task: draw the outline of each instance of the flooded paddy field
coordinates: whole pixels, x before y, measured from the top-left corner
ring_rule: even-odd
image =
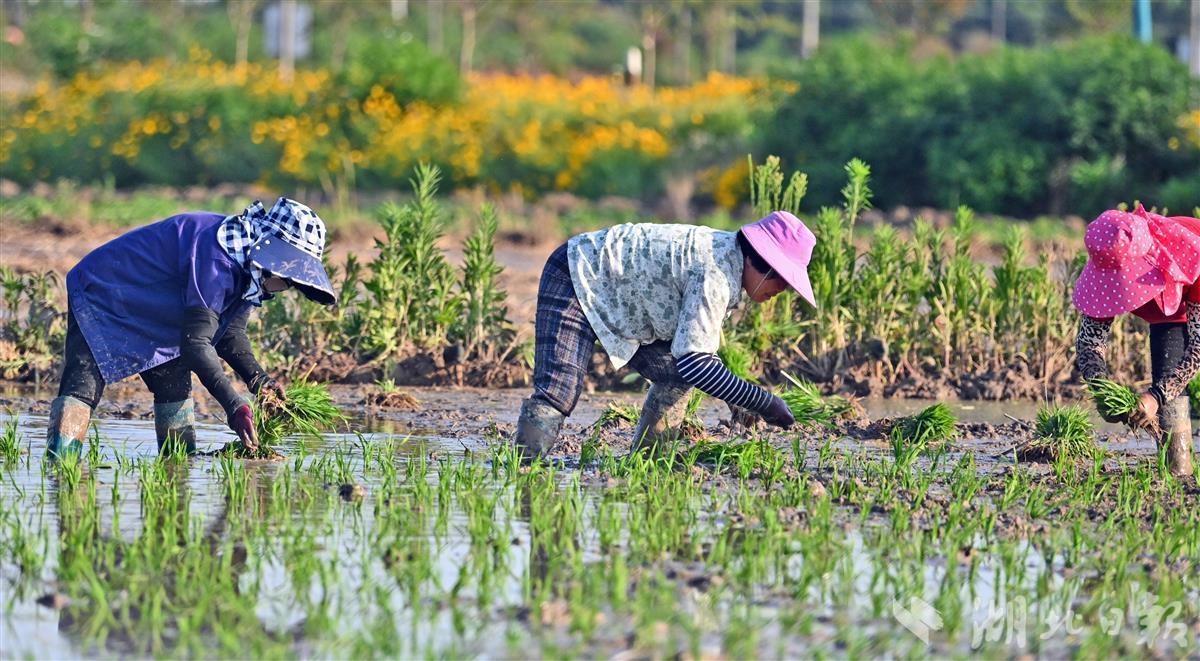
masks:
[[[344,433],[287,440],[283,462],[200,456],[180,461],[157,459],[148,402],[114,397],[101,406],[95,436],[80,465],[44,465],[44,404],[27,392],[8,392],[0,446],[0,645],[6,658],[120,655],[276,657],[699,657],[1023,654],[1184,656],[1200,654],[1200,494],[1194,481],[1172,480],[1158,465],[1153,443],[1104,427],[1099,436],[1107,452],[1082,462],[1016,463],[1007,451],[1026,436],[1034,405],[950,404],[960,420],[957,440],[905,463],[864,422],[782,433],[728,429],[717,407],[701,409],[708,439],[653,456],[629,454],[631,425],[613,419],[594,427],[609,402],[637,403],[635,394],[589,393],[570,420],[559,452],[546,464],[523,468],[505,448],[523,391],[416,389],[416,410],[366,409],[361,389],[338,386],[333,390],[347,413],[366,413]],[[197,433],[202,450],[215,450],[234,437],[210,417]],[[870,418],[914,412],[921,402],[868,401]]]

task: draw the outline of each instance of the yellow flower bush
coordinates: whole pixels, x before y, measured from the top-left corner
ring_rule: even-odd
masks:
[[[439,164],[454,183],[534,194],[557,188],[594,196],[609,194],[642,195],[654,192],[660,184],[657,170],[663,167],[701,167],[727,163],[744,152],[755,121],[789,90],[785,85],[716,74],[690,87],[665,89],[628,88],[612,78],[594,77],[572,80],[546,76],[479,74],[468,78],[461,100],[439,105],[419,100],[401,104],[387,87],[377,84],[357,98],[329,71],[299,71],[286,83],[273,66],[258,64],[235,66],[215,61],[197,48],[187,63],[150,62],[115,65],[98,74],[82,74],[61,86],[42,81],[27,96],[0,98],[5,120],[0,133],[0,175],[23,182],[64,178],[87,181],[111,178],[118,186],[145,183],[186,184],[225,181],[258,181],[280,186],[317,185],[328,187],[352,180],[363,186],[398,187],[419,161]]]

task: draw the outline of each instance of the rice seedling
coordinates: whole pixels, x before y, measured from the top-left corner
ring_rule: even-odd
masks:
[[[783,373],[791,385],[778,394],[789,407],[798,424],[808,425],[817,424],[829,426],[835,421],[856,417],[858,412],[853,402],[840,396],[823,397],[815,384]]]
[[[941,445],[955,437],[956,433],[956,418],[945,403],[937,403],[926,408],[914,415],[901,418],[893,424],[889,436],[894,455],[899,465],[909,466],[918,454]]]
[[[21,452],[20,443],[20,436],[18,432],[18,419],[16,415],[10,411],[2,429],[0,429],[0,454],[4,459],[5,463],[15,463],[20,457]]]
[[[640,408],[633,404],[625,404],[609,401],[594,424],[594,429],[603,429],[615,425],[631,425],[636,424],[640,415]]]
[[[1072,461],[1093,456],[1101,450],[1095,443],[1094,428],[1087,411],[1076,405],[1044,406],[1038,409],[1035,426],[1034,439],[1018,450],[1017,455],[1021,460],[1056,462],[1064,460]]]
[[[286,400],[280,404],[278,413],[268,416],[256,410],[255,423],[260,445],[259,453],[268,453],[285,437],[295,434],[319,435],[322,431],[326,431],[347,420],[335,404],[326,386],[322,384],[298,381],[285,388]]]
[[[1093,379],[1087,385],[1089,393],[1095,402],[1097,409],[1104,418],[1115,418],[1127,415],[1136,409],[1138,405],[1138,397],[1131,389],[1108,379]]]

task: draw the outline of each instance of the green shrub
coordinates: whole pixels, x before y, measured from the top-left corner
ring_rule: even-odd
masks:
[[[1088,218],[1117,203],[1133,189],[1169,196],[1178,209],[1183,184],[1169,184],[1173,177],[1195,176],[1200,147],[1187,139],[1181,118],[1188,113],[1200,85],[1166,50],[1125,37],[1106,36],[1040,49],[1008,49],[988,54],[918,60],[907,42],[883,46],[866,37],[824,43],[817,56],[796,66],[797,92],[781,106],[763,133],[763,143],[811,176],[814,204],[832,204],[840,176],[838,165],[856,156],[874,164],[880,205],[929,205],[949,209],[964,203],[981,211],[1027,217],[1041,211],[1072,212]]]

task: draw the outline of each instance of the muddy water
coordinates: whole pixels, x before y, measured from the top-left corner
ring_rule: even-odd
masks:
[[[42,576],[33,590],[15,590],[17,570],[10,558],[0,558],[0,581],[3,585],[3,656],[7,658],[106,655],[112,649],[95,649],[70,628],[61,625],[59,612],[35,603],[44,592],[54,590],[58,546],[55,483],[42,477],[46,417],[34,413],[17,415],[18,431],[28,452],[29,466],[9,472],[0,490],[6,512],[33,525],[51,528]],[[454,461],[466,452],[484,452],[495,433],[510,430],[523,393],[512,391],[427,390],[416,392],[424,407],[418,412],[373,411],[357,421],[358,435],[328,435],[319,442],[291,439],[282,449],[287,456],[309,455],[308,462],[339,447],[398,436],[409,439],[397,452],[400,463],[432,457]],[[511,615],[527,604],[521,577],[535,568],[529,524],[520,512],[497,510],[504,534],[512,538],[504,565],[518,569],[498,585],[491,618],[463,628],[454,609],[445,609],[396,623],[408,640],[409,655],[492,656],[527,655],[543,649]],[[892,616],[881,617],[871,598],[873,584],[887,572],[886,557],[866,542],[861,529],[849,524],[842,533],[842,582],[850,592],[821,614],[809,639],[779,630],[778,620],[790,610],[788,601],[766,595],[748,620],[760,627],[766,637],[778,636],[773,649],[785,655],[808,655],[836,636],[837,619],[851,612],[863,630],[912,645],[913,641]],[[357,605],[370,586],[391,580],[379,565],[355,560],[379,554],[371,545],[375,514],[365,506],[352,514],[319,508],[307,512],[323,554],[348,558],[348,569],[324,597],[342,609],[338,635],[354,636],[372,614]],[[99,492],[118,491],[131,496],[101,511],[101,530],[131,541],[141,533],[137,474],[117,470],[118,457],[152,459],[155,453],[153,425],[150,420],[102,418],[96,422],[102,439],[101,460],[94,468]],[[283,548],[255,550],[264,559],[246,582],[259,592],[257,612],[265,630],[283,633],[303,624]],[[190,515],[218,536],[228,524],[227,508],[214,459],[202,457],[191,460],[176,478],[190,497]],[[447,534],[439,538],[433,571],[437,585],[452,586],[462,573],[471,544],[468,513],[451,505]],[[1052,591],[1070,582],[1061,572],[1062,558],[1046,558],[1024,542],[1016,547],[1026,562],[1025,582],[1004,589],[1034,589],[1036,580],[1049,580]],[[951,403],[962,421],[1004,423],[1011,417],[1032,419],[1034,404]],[[636,403],[631,394],[586,394],[567,434],[581,435],[609,401]],[[977,603],[994,604],[1004,601],[997,588],[1005,582],[993,565],[983,563],[970,584]],[[284,463],[247,463],[251,487],[268,499]],[[872,418],[910,413],[928,402],[873,400],[864,402]],[[224,426],[209,422],[201,425],[197,437],[202,450],[213,450],[234,438]],[[982,470],[989,470],[989,450],[1008,444],[1005,438],[967,438],[965,452],[977,451]],[[948,571],[944,562],[925,565],[923,594],[936,594]],[[293,651],[300,656],[337,656],[327,641],[298,640]],[[584,483],[585,520],[594,521],[606,489]],[[623,631],[603,632],[597,638],[611,641],[589,651],[621,652]],[[691,594],[678,605],[682,612],[707,613],[703,595]],[[602,557],[596,535],[584,535],[584,560],[591,562]],[[718,631],[704,634],[702,649],[715,653],[727,648]],[[804,557],[795,555],[779,571],[801,573]],[[707,423],[715,424],[724,411],[707,405],[701,412]],[[27,392],[6,394],[36,411],[35,397]],[[965,614],[967,627],[987,625],[987,614]],[[446,464],[433,462],[428,480],[435,484]],[[1120,451],[1148,452],[1146,444],[1123,444]],[[339,399],[353,411],[354,392],[340,392]],[[362,481],[370,494],[380,485],[369,477]],[[361,474],[361,452],[352,471]],[[1052,640],[1048,650],[1067,650]],[[397,613],[404,613],[404,604],[396,600]],[[968,651],[959,645],[942,651]]]

